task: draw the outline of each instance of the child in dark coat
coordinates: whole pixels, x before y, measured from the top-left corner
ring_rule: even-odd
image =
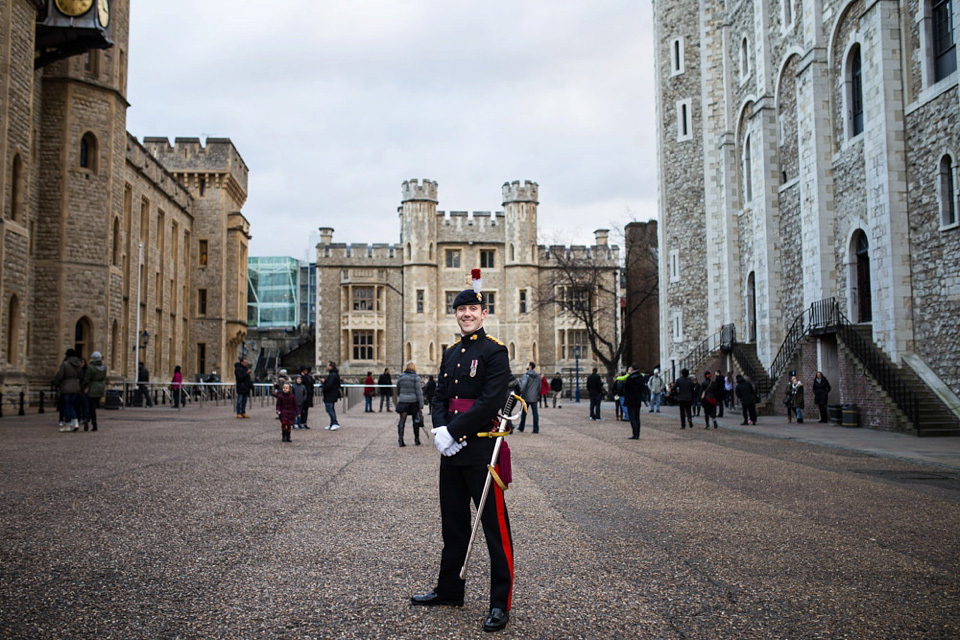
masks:
[[[287,381],[282,384],[281,392],[277,394],[276,404],[276,408],[281,424],[283,442],[291,442],[291,429],[297,416],[299,416],[300,410],[296,398],[291,389],[291,384]]]

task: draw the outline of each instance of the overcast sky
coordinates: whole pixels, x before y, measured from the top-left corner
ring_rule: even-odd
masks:
[[[132,0],[127,128],[142,141],[143,136],[230,137],[251,170],[244,213],[252,225],[250,255],[314,255],[309,235],[321,226],[335,227],[334,242],[399,242],[400,184],[408,178],[428,178],[439,182],[439,210],[501,210],[501,186],[505,181],[532,180],[540,183],[539,234],[541,243],[593,244],[593,230],[656,216],[656,164],[651,3],[647,0],[542,0],[465,2],[460,0],[356,0],[352,2],[248,0]]]

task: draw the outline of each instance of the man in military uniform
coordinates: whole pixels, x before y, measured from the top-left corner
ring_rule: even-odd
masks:
[[[495,444],[495,438],[477,437],[477,433],[493,431],[498,410],[503,409],[511,376],[507,350],[501,342],[485,334],[482,326],[487,313],[482,293],[467,289],[456,296],[453,304],[462,339],[446,350],[443,355],[431,409],[436,445],[442,454],[439,479],[443,547],[437,586],[428,593],[412,596],[411,604],[463,606],[465,581],[458,576],[466,556],[471,530],[470,499],[479,504]],[[505,627],[509,619],[513,580],[513,549],[509,521],[502,490],[493,482],[481,518],[491,562],[490,612],[483,624],[484,631],[497,631]]]

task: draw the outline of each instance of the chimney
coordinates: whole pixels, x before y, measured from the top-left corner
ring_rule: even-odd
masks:
[[[596,246],[607,246],[608,244],[609,229],[599,229],[595,231]]]
[[[319,227],[320,237],[320,245],[327,245],[331,244],[334,231],[334,229],[330,227]]]

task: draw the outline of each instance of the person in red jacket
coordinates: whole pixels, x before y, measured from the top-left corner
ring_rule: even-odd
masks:
[[[540,400],[543,404],[543,408],[547,408],[547,403],[548,395],[550,391],[550,387],[545,375],[541,377]]]
[[[291,442],[291,430],[296,418],[300,414],[300,410],[291,386],[289,382],[284,382],[281,391],[276,397],[276,409],[281,421],[282,437],[282,442]]]

